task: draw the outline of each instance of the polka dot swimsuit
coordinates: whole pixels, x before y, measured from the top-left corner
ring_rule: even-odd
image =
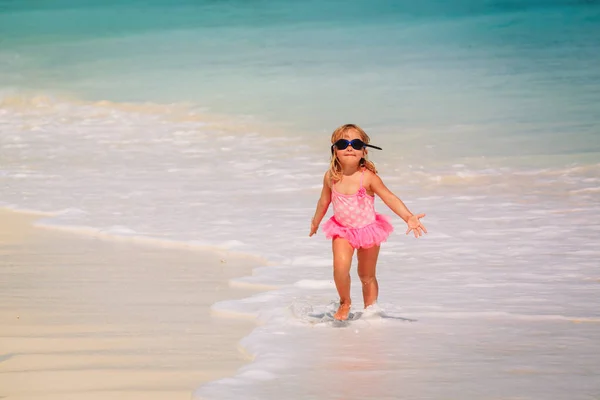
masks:
[[[367,194],[366,190],[363,186],[364,170],[361,176],[359,191],[352,195],[345,195],[336,191],[332,184],[331,199],[334,211],[334,215],[323,225],[323,230],[327,238],[333,239],[338,238],[346,239],[354,248],[368,248],[379,244],[387,239],[393,228],[388,217],[375,212],[374,205],[374,197]]]
[[[343,226],[354,228],[361,228],[374,222],[375,220],[374,197],[367,194],[366,190],[363,185],[364,170],[361,175],[360,186],[359,190],[354,195],[345,195],[335,190],[335,184],[332,185],[332,203],[336,220]]]

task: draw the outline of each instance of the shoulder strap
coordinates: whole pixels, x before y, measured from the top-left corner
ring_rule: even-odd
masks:
[[[360,188],[363,188],[363,182],[364,172],[364,168],[361,174],[360,184]]]

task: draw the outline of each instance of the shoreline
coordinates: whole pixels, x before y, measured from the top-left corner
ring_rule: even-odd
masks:
[[[251,275],[252,269],[262,264],[253,259],[204,249],[163,247],[129,241],[111,240],[56,230],[36,228],[33,224],[45,214],[0,209],[0,323],[0,396],[10,399],[95,399],[112,395],[120,399],[187,399],[203,383],[232,375],[249,360],[239,349],[239,341],[256,327],[255,322],[248,319],[216,316],[209,309],[217,301],[247,297],[258,292],[249,288],[229,287],[230,278]]]

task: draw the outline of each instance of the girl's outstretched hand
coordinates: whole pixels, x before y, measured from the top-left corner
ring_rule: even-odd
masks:
[[[420,217],[421,218],[425,217],[425,214],[417,214],[419,215],[414,215],[410,217],[407,221],[408,228],[405,234],[409,234],[412,230],[415,237],[416,238],[420,237],[421,236],[425,233],[427,233],[427,231],[420,221]]]

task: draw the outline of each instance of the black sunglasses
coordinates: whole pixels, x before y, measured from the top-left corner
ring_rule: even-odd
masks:
[[[350,141],[346,139],[340,139],[334,143],[331,147],[332,154],[334,150],[334,147],[340,150],[344,150],[350,145],[356,150],[361,150],[365,147],[369,147],[377,149],[382,151],[382,148],[368,144],[364,143],[361,139],[354,139]]]

